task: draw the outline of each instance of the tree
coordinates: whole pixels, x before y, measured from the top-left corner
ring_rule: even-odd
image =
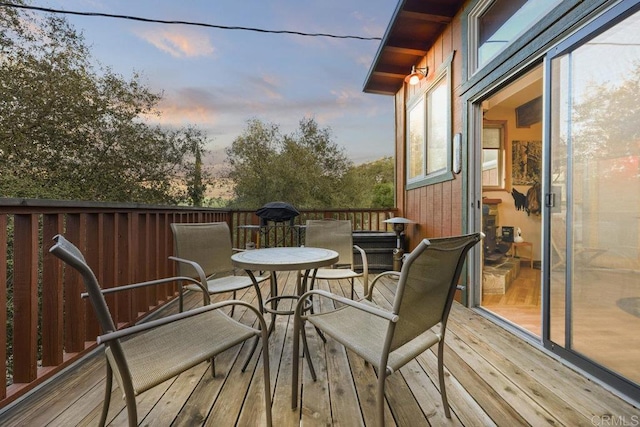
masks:
[[[395,189],[394,176],[394,161],[392,157],[386,157],[375,161],[355,166],[350,169],[344,180],[344,190],[341,196],[345,199],[343,203],[350,203],[350,207],[369,208],[386,208],[395,206],[394,187]]]
[[[300,208],[347,207],[338,204],[341,199],[338,195],[342,188],[344,177],[352,165],[342,149],[333,142],[330,128],[320,128],[313,118],[304,118],[299,123],[299,130],[289,135],[282,135],[278,125],[271,123],[264,123],[257,119],[252,119],[247,122],[247,127],[226,151],[227,162],[230,167],[228,177],[234,182],[236,198],[233,204],[238,207],[255,208],[272,201],[286,201]]]
[[[203,171],[202,152],[203,139],[204,137],[201,131],[194,129],[188,129],[188,133],[192,134],[194,161],[193,166],[189,168],[189,172],[187,174],[187,191],[188,197],[192,206],[202,206],[205,201],[205,193],[207,185],[205,181],[209,176]]]
[[[612,84],[608,83],[590,86],[588,95],[575,106],[573,119],[576,131],[574,144],[579,144],[579,148],[575,149],[576,159],[584,160],[606,157],[610,158],[637,155],[638,145],[640,138],[640,104],[637,97],[640,92],[640,63],[636,62],[633,69],[627,78]]]
[[[148,89],[136,74],[129,81],[107,69],[94,69],[88,49],[83,38],[62,18],[50,15],[40,20],[26,12],[20,12],[8,7],[1,7],[0,16],[0,112],[0,196],[174,204],[187,199],[186,186],[175,185],[198,163],[191,163],[191,155],[201,154],[205,139],[202,134],[189,129],[169,130],[146,124],[141,118],[157,114],[156,106],[162,97]]]

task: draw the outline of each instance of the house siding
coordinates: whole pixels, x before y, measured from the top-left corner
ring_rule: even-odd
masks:
[[[461,95],[463,56],[459,54],[462,46],[462,27],[459,13],[438,38],[418,66],[430,68],[428,76],[415,86],[406,85],[395,95],[396,117],[396,157],[397,185],[396,194],[397,206],[402,209],[403,215],[417,222],[418,226],[407,228],[406,233],[409,244],[409,249],[413,249],[423,238],[447,236],[461,233],[465,228],[463,222],[463,180],[461,174],[454,174],[453,179],[438,183],[406,190],[406,154],[405,150],[406,130],[406,107],[417,96],[423,95],[427,87],[433,83],[436,71],[454,54],[451,66],[452,80],[452,134],[463,132],[463,105]]]
[[[467,230],[467,197],[466,164],[472,160],[464,157],[462,171],[451,180],[410,189],[406,185],[406,154],[405,150],[406,132],[406,123],[405,119],[407,106],[432,83],[437,69],[454,53],[451,67],[452,89],[452,134],[461,133],[463,142],[463,158],[468,144],[476,143],[469,136],[466,128],[467,118],[466,105],[474,98],[501,79],[516,67],[538,58],[561,37],[567,35],[595,13],[615,2],[603,0],[566,1],[530,29],[525,36],[515,42],[474,75],[468,78],[467,49],[468,14],[477,0],[465,2],[416,67],[429,67],[429,75],[415,86],[404,85],[395,95],[396,133],[396,202],[401,214],[417,222],[418,226],[410,227],[406,232],[409,250],[414,248],[422,238],[444,236],[462,233]]]

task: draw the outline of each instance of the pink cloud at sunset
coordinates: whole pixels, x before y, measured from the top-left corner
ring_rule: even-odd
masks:
[[[152,45],[176,58],[187,57],[212,56],[215,50],[206,33],[188,28],[174,28],[150,29],[136,31],[136,35]]]

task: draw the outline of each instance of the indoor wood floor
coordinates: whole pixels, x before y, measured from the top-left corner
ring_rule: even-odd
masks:
[[[432,351],[427,351],[387,380],[386,398],[387,402],[386,421],[388,426],[493,426],[583,426],[604,425],[602,420],[630,421],[640,416],[640,409],[489,321],[474,311],[455,303],[450,318],[445,351],[446,382],[453,419],[445,419],[441,404],[436,371],[436,358]],[[287,316],[279,316],[270,343],[274,426],[345,426],[374,425],[375,371],[330,338],[325,345],[310,331],[310,346],[319,378],[314,384],[303,364],[302,404],[295,411],[290,408],[292,323]],[[170,425],[246,426],[264,425],[265,415],[262,396],[261,359],[256,355],[247,372],[239,372],[248,347],[239,345],[216,357],[217,376],[213,379],[206,363],[201,364],[137,397],[139,420],[143,425],[161,426]],[[52,426],[96,425],[101,409],[105,372],[103,355],[95,354],[27,397],[0,413],[0,426]],[[126,425],[126,412],[117,387],[113,392],[108,422],[114,426]],[[374,295],[379,304],[387,305],[394,291],[395,283],[387,280]],[[278,275],[286,293],[294,288],[293,274]],[[349,289],[346,282],[331,284],[330,290],[348,295]],[[200,301],[200,295],[192,295],[189,299],[192,306]],[[329,284],[321,281],[318,286],[329,290]],[[250,301],[253,297],[248,292],[241,297]],[[248,322],[242,312],[236,316]],[[357,290],[360,295],[363,289],[358,283]]]
[[[521,262],[520,268],[520,272],[518,276],[504,294],[497,294],[483,295],[482,306],[494,313],[513,323],[537,336],[541,336],[541,269],[530,268],[529,261]]]

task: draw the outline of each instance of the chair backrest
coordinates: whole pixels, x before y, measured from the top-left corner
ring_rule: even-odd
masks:
[[[116,330],[115,324],[112,318],[99,284],[92,270],[88,265],[84,257],[79,249],[61,235],[54,236],[55,244],[51,247],[50,252],[54,255],[79,272],[82,278],[91,303],[95,311],[103,333],[111,332]]]
[[[308,247],[316,247],[334,250],[339,253],[339,258],[336,264],[353,266],[353,247],[352,226],[350,220],[335,220],[327,219],[325,220],[307,220],[305,234],[305,245]]]
[[[219,277],[231,274],[234,270],[231,258],[233,252],[229,225],[225,222],[216,222],[212,223],[171,223],[174,241],[174,256],[194,261],[200,265],[208,277],[214,274]],[[184,263],[178,263],[178,275],[198,278],[195,269]]]
[[[393,311],[400,316],[392,332],[390,347],[391,351],[401,346],[438,324],[442,324],[442,333],[444,333],[448,316],[454,297],[461,271],[468,251],[481,240],[481,233],[442,238],[425,239],[407,256],[402,267],[398,286],[393,305]]]

